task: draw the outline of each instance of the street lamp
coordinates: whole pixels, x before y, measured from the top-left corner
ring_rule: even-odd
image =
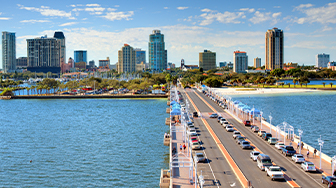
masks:
[[[322,169],[321,166],[321,161],[322,149],[324,142],[321,138],[321,134],[320,137],[318,140],[320,147],[320,169]]]
[[[304,130],[298,129],[300,141],[298,142],[300,143],[299,148],[299,152],[301,155],[301,142],[303,131]]]
[[[263,112],[261,110],[260,113],[260,117],[261,129],[262,131],[262,116]]]
[[[273,117],[270,115],[269,114],[270,124],[270,134],[272,129],[271,126],[272,126],[271,122]]]
[[[332,159],[332,173],[331,171],[332,175],[334,175],[335,168],[336,162],[336,154]]]

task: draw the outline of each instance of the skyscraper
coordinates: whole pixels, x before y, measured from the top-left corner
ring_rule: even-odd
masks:
[[[160,30],[153,30],[153,32],[149,37],[149,53],[149,69],[157,71],[159,71],[163,70],[167,68],[167,50],[165,50],[164,34],[161,34]]]
[[[60,56],[61,42],[59,39],[53,38],[47,38],[47,34],[46,36],[39,37],[34,39],[27,39],[27,53],[28,65],[27,70],[33,72],[42,72],[46,73],[49,72],[58,73],[61,71]]]
[[[241,73],[245,73],[248,68],[248,55],[247,57],[246,52],[240,51],[234,51],[234,55],[233,59],[234,57],[233,68],[233,72]]]
[[[324,53],[322,54],[317,54],[316,57],[316,67],[327,67],[330,60],[330,55],[328,54],[324,54]]]
[[[2,31],[2,61],[3,71],[4,73],[13,72],[16,70],[16,40],[15,33],[12,33],[4,31],[3,33]]]
[[[54,38],[59,39],[60,41],[60,62],[62,63],[66,63],[66,42],[65,37],[62,31],[56,31],[54,34]]]
[[[88,63],[87,62],[87,51],[85,50],[77,50],[75,51],[74,52],[74,61],[75,63],[82,62]]]
[[[261,58],[256,57],[255,59],[254,57],[254,67],[257,68],[261,67]]]
[[[209,50],[204,50],[204,52],[200,52],[199,55],[199,68],[203,68],[204,71],[207,71],[211,69],[216,69],[216,52],[212,52]]]
[[[136,55],[134,49],[130,46],[128,44],[124,44],[124,46],[118,52],[118,73],[129,72],[134,72],[136,71],[135,60]]]
[[[136,64],[141,64],[141,62],[146,63],[146,51],[144,50],[139,49],[141,48],[136,48],[135,50],[134,48],[136,55]]]
[[[265,35],[265,68],[271,70],[279,68],[283,69],[284,55],[284,40],[283,31],[277,28],[274,28],[267,31]]]

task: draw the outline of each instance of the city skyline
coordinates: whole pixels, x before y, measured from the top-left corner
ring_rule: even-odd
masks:
[[[148,35],[154,30],[160,30],[165,36],[166,48],[168,52],[168,61],[178,64],[183,57],[185,64],[198,64],[198,54],[205,49],[210,49],[217,53],[217,63],[225,61],[233,61],[232,53],[237,50],[245,50],[250,56],[249,66],[253,65],[252,57],[261,57],[261,64],[265,64],[265,41],[264,36],[266,31],[275,27],[282,29],[285,33],[284,42],[284,62],[294,62],[307,65],[315,65],[315,55],[323,53],[330,54],[330,61],[334,60],[336,47],[335,26],[336,22],[335,3],[330,1],[308,2],[304,4],[290,1],[274,2],[257,2],[243,1],[239,6],[232,2],[198,1],[192,3],[175,1],[167,3],[163,2],[149,2],[145,3],[136,1],[112,3],[108,1],[99,1],[99,5],[93,1],[69,1],[51,2],[39,1],[29,2],[20,0],[14,3],[6,1],[0,9],[0,24],[3,31],[16,32],[16,57],[27,57],[27,46],[26,39],[34,38],[46,35],[51,38],[55,31],[63,31],[66,38],[66,61],[73,54],[76,49],[84,49],[88,51],[88,60],[98,60],[106,57],[110,57],[112,65],[118,61],[118,51],[125,42],[136,48],[141,48],[148,52]]]

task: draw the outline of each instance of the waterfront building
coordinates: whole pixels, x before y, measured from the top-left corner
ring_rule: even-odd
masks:
[[[255,59],[254,57],[254,67],[257,68],[261,67],[261,58],[256,57]]]
[[[61,71],[62,75],[64,73],[70,72],[72,68],[73,70],[74,68],[74,60],[70,57],[69,56],[68,63],[64,62],[61,62]]]
[[[327,68],[332,70],[335,71],[336,71],[336,62],[332,61],[333,62],[329,62]]]
[[[285,64],[287,63],[284,63],[283,68],[284,70],[288,70],[298,68],[298,63],[287,62],[289,63]]]
[[[93,60],[89,61],[89,62],[87,66],[87,68],[95,68],[95,62],[96,61]]]
[[[2,67],[3,67],[2,71],[5,73],[14,72],[16,69],[16,38],[15,33],[5,31],[3,32],[2,33]]]
[[[200,52],[199,55],[199,68],[203,68],[204,71],[207,71],[212,69],[216,69],[216,52],[212,52],[209,50],[204,50],[204,52]]]
[[[99,67],[109,67],[110,65],[110,60],[108,56],[106,59],[107,60],[99,60]]]
[[[245,73],[248,68],[248,57],[246,53],[247,52],[241,51],[237,50],[239,51],[234,51],[234,53],[233,60],[234,58],[233,67],[233,72],[240,73]]]
[[[124,46],[118,52],[118,73],[129,72],[134,72],[136,71],[135,64],[135,52],[133,48],[129,45],[128,44],[124,44]]]
[[[149,59],[149,68],[152,70],[157,71],[161,71],[166,69],[167,67],[167,50],[165,50],[165,48],[164,35],[160,33],[162,32],[159,30],[153,30],[153,33],[149,35],[149,41],[148,45],[149,45],[148,51]]]
[[[173,69],[171,68],[175,68],[176,65],[173,63],[172,62],[168,62],[167,67],[168,68]]]
[[[20,57],[16,59],[16,68],[19,69],[26,69],[28,64],[27,63],[27,57]]]
[[[136,54],[136,64],[141,64],[141,62],[147,63],[146,62],[146,52],[145,50],[141,50],[141,48],[135,48],[134,50]]]
[[[328,62],[330,61],[330,55],[328,54],[322,53],[324,54],[317,54],[316,57],[316,67],[320,68],[324,68],[328,66]]]
[[[42,72],[46,73],[49,72],[56,73],[60,73],[61,69],[60,58],[60,49],[61,45],[60,44],[61,40],[54,38],[48,38],[46,34],[45,36],[40,37],[32,39],[27,39],[27,55],[28,65],[27,70],[33,72]]]
[[[117,63],[113,64],[110,64],[110,68],[109,66],[110,70],[114,69],[117,70]]]
[[[66,59],[66,42],[65,37],[62,31],[56,31],[54,34],[54,38],[58,39],[59,41],[60,39],[60,62],[63,63],[61,62],[65,63]]]
[[[148,67],[148,65],[146,63],[142,62],[140,64],[136,64],[136,71],[145,71]]]
[[[283,30],[276,28],[275,28],[267,30],[265,36],[265,69],[273,70],[279,68],[283,69],[284,55],[284,39]]]
[[[228,62],[219,62],[219,67],[221,68],[226,67],[227,63]]]
[[[75,63],[80,62],[86,62],[87,64],[87,51],[85,50],[77,50],[75,51],[74,52],[74,61]]]

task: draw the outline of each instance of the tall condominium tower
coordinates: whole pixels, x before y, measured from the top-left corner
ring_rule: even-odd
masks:
[[[118,51],[118,73],[127,72],[135,72],[136,70],[135,62],[136,56],[136,54],[133,48],[127,44],[123,44],[125,45]]]
[[[134,51],[135,49],[136,57],[136,64],[141,64],[142,61],[145,65],[146,61],[146,51],[144,50],[139,49],[141,48],[135,48]]]
[[[204,50],[204,52],[200,52],[199,55],[199,68],[203,68],[204,71],[207,71],[211,69],[216,69],[216,52],[212,52],[209,50]]]
[[[240,51],[234,51],[234,55],[233,59],[234,57],[233,68],[233,72],[241,73],[245,73],[248,68],[248,55],[247,57],[246,52]]]
[[[86,62],[87,64],[87,51],[85,50],[77,50],[75,51],[74,52],[74,61],[75,63],[82,62]]]
[[[261,67],[261,58],[257,57],[255,58],[254,59],[254,67],[257,68]]]
[[[160,30],[153,30],[153,32],[149,37],[149,53],[149,69],[157,71],[159,71],[163,70],[167,68],[167,50],[165,50],[164,34],[161,34]]]
[[[33,39],[27,39],[27,53],[28,65],[27,70],[33,72],[42,72],[46,73],[48,72],[59,73],[61,70],[60,58],[61,46],[61,42],[59,39],[53,38],[47,38],[47,35],[41,37]]]
[[[265,35],[265,68],[271,70],[279,68],[283,69],[284,55],[284,40],[283,31],[277,28],[274,28],[267,31]]]
[[[316,57],[316,67],[327,67],[328,64],[330,60],[330,55],[328,54],[324,54],[325,53],[321,54],[317,54]]]
[[[3,33],[2,31],[2,61],[3,71],[4,73],[13,72],[16,70],[16,40],[15,33],[12,33],[4,31]]]
[[[60,50],[61,48],[60,55],[60,59],[61,63],[66,63],[66,42],[65,37],[62,31],[56,31],[54,34],[54,38],[59,39],[60,41]]]

